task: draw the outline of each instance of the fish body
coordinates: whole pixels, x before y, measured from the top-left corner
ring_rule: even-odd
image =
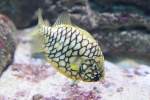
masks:
[[[66,76],[74,80],[80,80],[88,82],[93,82],[98,81],[104,77],[104,58],[101,50],[100,47],[95,39],[86,31],[72,24],[70,20],[69,15],[63,14],[61,15],[60,15],[53,26],[49,26],[42,24],[40,24],[40,31],[42,34],[42,41],[45,55],[47,60],[56,67],[58,71],[62,73]],[[39,15],[39,20],[41,20],[41,19]]]

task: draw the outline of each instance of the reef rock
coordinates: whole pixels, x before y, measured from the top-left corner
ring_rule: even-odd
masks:
[[[76,84],[72,85],[73,81],[61,74],[56,70],[54,68],[52,65],[42,60],[38,59],[31,58],[30,42],[29,38],[28,38],[24,36],[20,38],[21,40],[16,51],[15,56],[15,61],[3,75],[0,79],[0,100],[149,100],[150,96],[150,68],[149,66],[136,63],[128,64],[132,62],[128,60],[128,63],[122,62],[116,65],[110,62],[106,61],[105,62],[105,80],[97,82],[79,82]],[[126,66],[125,65],[130,67],[123,68],[122,66]]]
[[[13,36],[13,29],[15,28],[12,22],[12,21],[9,20],[6,16],[0,15],[0,75],[2,74],[4,70],[6,70],[8,66],[13,60],[14,53],[15,51],[15,46],[16,48],[15,43]]]
[[[97,6],[98,7],[99,5],[99,11],[101,8],[101,11],[113,11],[118,10],[116,11],[122,10],[126,12],[126,11],[129,12],[131,11],[132,12],[138,11],[142,13],[148,14],[149,16],[150,6],[149,8],[150,2],[149,0],[148,0],[144,2],[142,1],[144,0],[90,0],[93,5],[93,6]]]
[[[150,49],[150,42],[149,44],[150,38],[150,18],[148,13],[145,13],[150,11],[149,5],[149,1],[145,2],[141,0],[86,0],[33,0],[20,0],[22,1],[14,0],[13,2],[10,0],[6,2],[5,0],[1,0],[0,4],[3,8],[4,9],[0,9],[0,11],[6,14],[12,18],[18,28],[23,28],[32,26],[36,24],[37,17],[36,19],[35,12],[36,12],[38,8],[42,8],[43,12],[43,18],[48,19],[51,24],[53,24],[54,23],[58,15],[62,12],[69,12],[71,16],[74,23],[87,30],[99,41],[99,43],[102,47],[103,51],[105,54],[105,56],[122,56],[131,55],[131,57],[137,57],[141,59],[149,59],[150,57],[149,53]]]

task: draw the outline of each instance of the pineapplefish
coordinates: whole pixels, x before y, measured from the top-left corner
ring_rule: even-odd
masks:
[[[73,24],[72,23],[69,14],[65,13],[63,13],[59,16],[54,24],[55,25],[50,26],[45,24],[42,18],[42,15],[40,10],[39,9],[38,16],[38,32],[34,32],[36,33],[31,35],[33,35],[37,45],[34,47],[33,45],[33,47],[36,51],[37,52],[43,52],[45,56],[46,60],[52,64],[57,70],[58,71],[69,78],[73,79],[74,80],[89,82],[95,82],[100,80],[104,78],[104,58],[102,52],[98,43],[92,36],[92,35],[83,29]]]

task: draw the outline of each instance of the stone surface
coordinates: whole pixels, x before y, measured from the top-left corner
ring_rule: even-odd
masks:
[[[131,30],[127,31],[116,31],[118,32],[114,31],[109,32],[107,31],[97,32],[97,34],[94,34],[94,35],[97,40],[101,40],[100,43],[103,47],[103,52],[104,50],[105,55],[110,56],[111,56],[116,59],[115,57],[119,57],[120,56],[125,57],[129,57],[135,59],[146,60],[150,59],[150,54],[149,56],[150,48],[150,35],[146,32]]]
[[[30,58],[26,54],[22,54],[21,58],[20,59],[20,55],[15,55],[16,59],[15,64],[11,65],[7,71],[4,74],[0,80],[0,97],[3,100],[11,99],[24,100],[77,100],[110,100],[149,100],[150,88],[150,82],[147,80],[150,80],[150,69],[148,66],[144,65],[138,65],[138,68],[133,68],[135,67],[130,66],[130,68],[125,69],[121,69],[117,66],[107,61],[105,63],[106,76],[104,81],[98,82],[93,83],[79,82],[75,85],[71,85],[72,81],[59,73],[49,64],[47,64],[43,63],[43,61],[35,59]],[[21,49],[16,51],[20,54],[19,52],[22,52],[21,47],[18,47]]]
[[[0,13],[4,14],[8,16],[13,20],[15,24],[18,28],[25,27],[29,26],[31,21],[32,21],[32,18],[35,11],[38,7],[37,7],[39,3],[37,1],[37,0],[13,0],[14,1],[10,0],[0,0]],[[43,0],[38,0],[38,1],[42,1]]]
[[[148,23],[145,21],[146,23],[143,23],[143,18],[142,16],[135,15],[130,14],[130,12],[129,12],[119,11],[124,14],[121,14],[111,15],[111,13],[115,13],[110,10],[110,12],[106,11],[103,8],[102,11],[107,13],[99,16],[100,12],[99,12],[96,10],[102,7],[102,5],[98,6],[96,9],[92,9],[94,3],[95,6],[102,3],[102,4],[109,5],[113,6],[113,2],[114,3],[120,2],[126,6],[122,7],[123,8],[124,8],[131,4],[132,4],[134,8],[134,5],[141,5],[146,8],[148,8],[149,2],[149,0],[146,2],[142,2],[142,0],[100,0],[102,1],[96,0],[78,0],[74,1],[70,0],[57,0],[59,1],[53,0],[23,0],[18,2],[18,0],[14,0],[13,2],[10,0],[1,0],[0,3],[0,8],[1,6],[0,12],[1,12],[9,16],[10,16],[11,19],[13,19],[17,27],[21,28],[26,27],[28,27],[32,22],[34,18],[35,12],[39,7],[43,9],[44,13],[44,17],[50,20],[50,22],[54,22],[56,18],[61,12],[65,11],[78,15],[75,19],[80,20],[81,20],[80,23],[79,22],[77,23],[83,25],[81,24],[87,21],[88,25],[94,25],[94,22],[96,22],[100,23],[100,21],[103,26],[103,23],[105,28],[106,24],[110,25],[109,21],[113,24],[116,21],[114,20],[123,21],[127,21],[127,24],[132,26],[134,21],[137,22],[134,24],[146,24]],[[137,14],[141,15],[137,10],[136,13]],[[115,26],[109,25],[110,28]],[[144,20],[145,20],[147,19],[145,15]],[[119,7],[116,5],[114,5],[114,7]],[[118,22],[118,24],[122,23],[124,22]],[[115,18],[111,19],[114,15]],[[30,2],[30,6],[28,5]],[[84,24],[84,26],[88,26],[86,25]],[[149,27],[148,25],[145,27]],[[92,21],[94,21],[93,24]],[[136,20],[139,19],[141,20]]]
[[[13,2],[10,0],[1,0],[0,3],[0,10],[1,12],[6,14],[12,18],[18,28],[23,28],[32,26],[36,24],[36,19],[35,12],[36,12],[38,8],[42,8],[43,12],[43,18],[48,19],[51,24],[53,24],[54,23],[57,17],[61,12],[65,11],[70,13],[73,21],[74,23],[90,32],[99,42],[102,47],[103,51],[106,54],[104,55],[109,57],[110,55],[115,56],[122,56],[131,55],[131,57],[137,57],[140,59],[144,59],[140,57],[145,57],[143,58],[148,59],[150,58],[149,54],[150,48],[149,40],[150,42],[150,19],[149,14],[146,13],[150,11],[148,4],[149,6],[149,0],[144,2],[141,0],[105,0],[51,0],[20,0],[22,1],[14,0]]]
[[[113,100],[150,100],[150,66],[141,64],[128,59],[118,63],[114,64],[106,60],[105,63],[105,74],[106,72],[105,80],[99,82],[93,83],[78,82],[78,84],[72,85],[72,81],[59,73],[53,67],[53,66],[44,61],[40,59],[36,59],[31,57],[31,46],[30,48],[31,38],[25,33],[31,33],[31,30],[18,31],[19,34],[12,35],[15,30],[13,23],[6,17],[0,14],[0,74],[7,66],[12,60],[15,49],[15,44],[13,38],[17,37],[18,41],[18,45],[14,57],[14,62],[10,66],[3,74],[0,79],[0,100],[68,100]],[[72,0],[13,0],[0,0],[0,12],[5,14],[11,18],[15,23],[16,26],[21,29],[35,25],[36,21],[35,12],[39,7],[43,9],[43,16],[50,21],[51,25],[55,22],[56,18],[61,12],[66,11],[70,13],[73,21],[76,24],[92,33],[92,34],[98,41],[102,47],[106,57],[110,55],[114,57],[118,56],[122,56],[141,58],[141,61],[144,59],[150,60],[149,50],[150,52],[150,20],[148,12],[149,12],[149,0],[146,3],[141,0]]]
[[[13,32],[14,26],[13,24],[6,16],[0,15],[0,75],[1,75],[3,71],[7,69],[8,65],[13,61],[13,58],[15,50],[15,42],[13,36]]]
[[[31,40],[28,36],[24,35],[25,36],[20,37],[20,41],[18,45],[16,50],[14,62],[4,73],[0,79],[0,100],[80,100],[135,100],[149,100],[150,96],[150,68],[149,66],[140,64],[128,59],[126,61],[115,64],[112,63],[106,60],[105,63],[105,80],[97,82],[79,82],[76,84],[72,85],[72,80],[69,79],[55,70],[53,66],[45,61],[40,59],[31,58],[31,50],[30,46],[31,44],[30,40]],[[25,30],[28,31],[30,30]]]
[[[141,12],[149,15],[150,13],[149,14],[150,6],[149,8],[150,2],[150,0],[142,1],[144,0],[89,0],[94,4],[96,5],[94,6],[101,6],[103,7],[99,7],[104,11],[112,10],[110,11],[119,10],[123,10],[124,12],[128,11],[126,12],[134,11],[132,12],[136,11],[140,11]]]

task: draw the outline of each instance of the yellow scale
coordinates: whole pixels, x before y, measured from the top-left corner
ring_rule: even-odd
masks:
[[[39,9],[38,16],[39,22],[38,27],[32,34],[33,37],[34,35],[33,44],[33,48],[35,48],[31,51],[34,53],[37,52],[44,52],[46,57],[45,59],[50,63],[61,73],[69,78],[73,79],[74,80],[80,80],[88,82],[94,82],[103,79],[104,75],[104,58],[101,50],[100,47],[95,39],[86,31],[72,24],[70,18],[68,14],[64,13],[60,15],[53,26],[45,25],[42,18],[41,12]],[[55,56],[59,53],[58,51],[54,53],[54,56],[55,57],[50,57],[53,53],[52,53],[54,48],[57,50],[59,50],[64,49],[63,44],[66,42],[71,42],[70,45],[66,45],[69,47],[73,46],[72,47],[71,51],[70,49],[66,49],[69,50],[64,54],[66,55],[70,55],[70,57],[65,56],[65,59],[63,60],[59,60],[57,59],[60,58]],[[50,37],[52,34],[56,35],[55,39],[57,39],[59,34],[64,34],[62,35],[64,36],[60,37],[63,41],[53,41],[54,43],[54,47],[49,47],[45,47],[45,43],[49,42],[52,37]],[[76,38],[76,43],[74,47],[73,44],[75,43],[66,39],[70,39],[71,41],[71,37],[64,39],[65,36],[71,34],[73,39],[75,35]],[[71,33],[67,32],[69,30],[65,30],[65,28],[67,29],[71,29]],[[70,73],[77,73],[77,76],[74,76]],[[70,66],[69,70],[66,70],[66,67],[67,66]],[[69,63],[64,60],[68,58],[69,59]],[[82,41],[83,42],[77,43],[77,42],[81,41],[81,37],[83,38]],[[49,48],[53,49],[50,52]],[[61,67],[65,64],[66,66],[65,67]],[[78,51],[75,51],[76,47]],[[62,56],[63,58],[62,52],[60,52]],[[59,32],[62,31],[65,33],[63,33]],[[73,34],[73,31],[77,31],[75,32]],[[77,35],[77,34],[79,34],[78,38]],[[73,53],[74,53],[74,55],[70,54]],[[84,47],[81,45],[85,45]],[[58,60],[58,61],[54,61],[54,60]],[[47,37],[48,34],[49,37]],[[88,43],[85,42],[89,41],[88,42]],[[79,52],[79,54],[76,53]],[[56,34],[57,31],[57,36]],[[84,55],[79,55],[82,54]],[[93,48],[93,52],[92,50]]]

